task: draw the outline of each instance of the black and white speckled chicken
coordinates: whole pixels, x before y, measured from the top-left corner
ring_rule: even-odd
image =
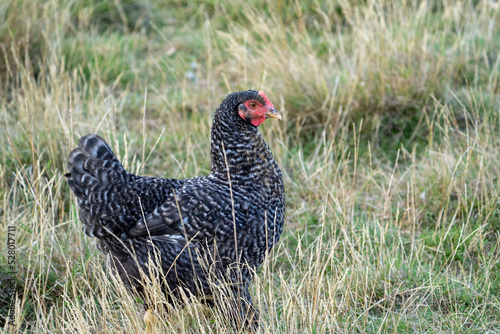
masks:
[[[163,271],[166,295],[179,297],[181,289],[197,296],[212,296],[213,278],[228,281],[232,295],[226,303],[232,310],[231,319],[238,326],[256,326],[258,315],[248,291],[252,271],[262,263],[266,254],[279,239],[285,222],[283,175],[268,147],[257,128],[269,117],[281,119],[280,114],[263,92],[250,90],[229,94],[215,112],[211,135],[211,174],[183,180],[138,176],[126,171],[104,139],[94,134],[85,135],[69,156],[67,180],[70,188],[77,198],[85,234],[98,238],[99,249],[110,255],[114,269],[128,286],[143,292],[140,271],[149,274],[148,261],[158,259],[155,265]],[[155,249],[160,256],[154,257]]]

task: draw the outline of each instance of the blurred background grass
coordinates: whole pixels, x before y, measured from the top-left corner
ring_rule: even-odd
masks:
[[[482,0],[434,1],[261,1],[58,0],[36,1],[7,0],[0,3],[0,208],[2,249],[6,250],[7,226],[15,225],[18,257],[16,328],[23,332],[143,331],[141,301],[134,301],[102,268],[105,259],[95,249],[94,241],[82,235],[75,206],[64,179],[66,157],[81,135],[95,131],[109,140],[126,167],[134,173],[182,178],[209,173],[210,126],[214,110],[229,91],[252,89],[263,90],[284,114],[283,122],[268,122],[260,127],[284,173],[287,196],[287,221],[281,242],[259,272],[252,291],[262,315],[261,332],[494,332],[500,330],[500,173],[500,11],[498,2]],[[228,331],[224,317],[194,301],[186,308],[164,316],[155,331],[194,332]],[[0,293],[0,314],[5,318],[10,296]],[[2,251],[0,280],[5,281],[7,251]]]

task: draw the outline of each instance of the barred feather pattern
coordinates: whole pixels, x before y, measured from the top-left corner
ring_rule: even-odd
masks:
[[[259,314],[253,306],[248,287],[252,271],[262,263],[266,254],[279,239],[283,229],[285,213],[284,206],[285,196],[282,174],[269,148],[256,127],[238,115],[238,105],[249,100],[265,101],[255,90],[231,93],[216,110],[211,133],[211,174],[183,180],[138,176],[126,171],[104,139],[92,133],[81,138],[78,146],[69,154],[67,181],[78,202],[80,216],[86,235],[98,238],[100,250],[111,255],[112,268],[128,286],[142,292],[140,270],[149,275],[148,262],[152,259],[161,274],[167,296],[174,295],[178,297],[181,289],[194,295],[207,296],[212,294],[209,276],[228,279],[234,283],[234,312],[232,321],[247,326],[255,326]]]

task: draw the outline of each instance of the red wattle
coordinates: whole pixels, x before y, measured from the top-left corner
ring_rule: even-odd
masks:
[[[264,122],[266,118],[265,119],[265,115],[260,115],[256,117],[251,120],[251,122],[253,125],[258,127],[260,125]]]

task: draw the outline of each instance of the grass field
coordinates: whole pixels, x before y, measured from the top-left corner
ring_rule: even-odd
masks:
[[[129,171],[148,175],[182,178],[209,173],[210,133],[213,111],[231,90],[262,89],[284,116],[284,121],[269,121],[260,127],[284,173],[287,215],[283,237],[258,272],[250,291],[261,314],[261,333],[500,333],[500,4],[491,0],[407,0],[263,1],[58,0],[36,1],[7,0],[0,3],[0,317],[1,328],[6,332],[37,333],[144,333],[143,302],[131,295],[103,268],[106,260],[82,231],[75,202],[64,179],[67,155],[80,136],[94,131],[108,140]],[[183,309],[157,310],[157,319],[148,332],[195,333],[232,332],[223,314],[194,300]],[[15,243],[15,300],[9,293],[11,284],[8,246]],[[12,326],[6,322],[12,299],[14,304]],[[162,298],[152,285],[152,298]]]

